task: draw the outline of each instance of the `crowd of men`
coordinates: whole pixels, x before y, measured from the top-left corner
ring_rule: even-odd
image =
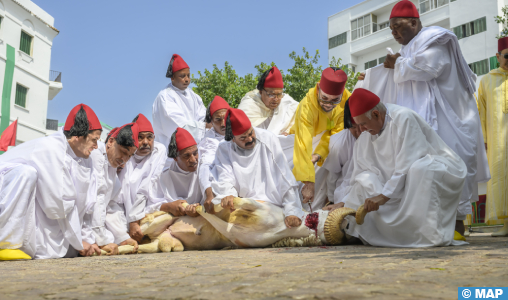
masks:
[[[218,94],[206,109],[201,98],[190,87],[190,67],[177,53],[172,56],[166,76],[172,80],[157,96],[153,105],[153,124],[141,113],[133,121],[110,131],[105,144],[99,141],[102,127],[94,111],[83,103],[73,108],[60,132],[21,144],[0,156],[0,260],[53,258],[100,255],[102,250],[117,255],[119,245],[133,245],[135,253],[144,236],[139,223],[148,214],[161,211],[177,216],[199,217],[196,208],[202,204],[207,213],[214,213],[214,204],[234,210],[234,197],[248,198],[271,203],[282,208],[287,228],[302,226],[304,211],[363,208],[367,214],[362,225],[350,216],[340,226],[345,233],[368,245],[394,247],[418,247],[460,245],[465,233],[463,221],[471,211],[470,203],[478,200],[478,183],[490,180],[489,162],[494,176],[489,183],[488,192],[494,199],[491,206],[496,218],[508,220],[506,194],[506,116],[508,109],[506,90],[508,71],[508,39],[500,39],[498,57],[501,67],[487,75],[480,84],[478,107],[474,97],[476,77],[463,58],[456,35],[440,27],[422,27],[417,9],[411,1],[403,0],[395,5],[390,16],[390,27],[395,40],[403,45],[399,53],[387,55],[385,63],[362,74],[358,85],[352,93],[346,89],[347,75],[342,69],[325,68],[320,79],[299,103],[284,91],[283,77],[275,66],[262,74],[255,89],[247,93],[236,110]],[[497,235],[508,235],[507,225]]]

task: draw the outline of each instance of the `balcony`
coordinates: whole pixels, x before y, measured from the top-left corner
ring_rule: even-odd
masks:
[[[51,70],[49,75],[50,87],[49,85],[48,99],[51,100],[61,91],[63,87],[61,81],[62,72]]]
[[[394,40],[389,28],[384,28],[386,29],[379,30],[369,35],[355,40],[351,42],[351,55],[360,56],[369,53],[373,50],[388,46],[392,44]]]

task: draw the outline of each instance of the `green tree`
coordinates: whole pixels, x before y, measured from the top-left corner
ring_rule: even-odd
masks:
[[[229,63],[225,62],[224,69],[219,69],[214,63],[212,71],[205,69],[204,72],[198,71],[199,78],[192,76],[192,82],[197,86],[192,89],[202,97],[206,107],[216,95],[221,95],[231,106],[236,108],[245,94],[250,91],[256,88],[259,77],[267,70],[276,64],[273,62],[269,64],[262,62],[254,67],[257,73],[256,76],[250,73],[242,77],[238,75]],[[314,87],[320,79],[323,67],[317,64],[320,57],[318,49],[313,56],[303,47],[303,55],[297,55],[294,51],[288,55],[294,62],[294,66],[286,71],[280,70],[283,76],[285,93],[287,93],[297,101],[301,101],[305,96],[310,88]],[[345,71],[348,76],[348,81],[345,87],[350,91],[352,91],[358,79],[359,74],[352,71],[347,65],[342,65],[340,57],[337,61],[333,56],[329,66],[339,68]]]
[[[502,9],[503,16],[495,16],[494,18],[496,23],[501,24],[502,24],[503,28],[503,29],[501,32],[496,38],[501,39],[499,38],[507,37],[508,35],[508,6],[504,6]]]

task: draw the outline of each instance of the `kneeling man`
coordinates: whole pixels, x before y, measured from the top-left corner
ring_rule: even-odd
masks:
[[[286,226],[290,228],[300,226],[303,212],[298,193],[298,185],[290,169],[276,135],[266,130],[252,127],[251,123],[245,113],[238,109],[230,108],[226,114],[226,131],[225,140],[219,144],[216,155],[214,170],[217,175],[217,181],[212,183],[212,188],[217,200],[221,199],[222,207],[234,210],[233,200],[235,197],[248,198],[260,201],[266,201],[283,208]]]
[[[414,111],[397,105],[381,103],[379,97],[371,92],[361,88],[355,90],[349,100],[351,115],[363,132],[358,139],[353,155],[354,170],[351,179],[351,190],[344,200],[346,207],[357,209],[362,205],[367,213],[361,226],[361,208],[357,214],[358,225],[354,218],[348,217],[350,222],[345,232],[361,239],[372,246],[400,247],[421,247],[457,245],[464,242],[454,241],[455,219],[462,189],[468,171],[461,158],[451,150],[430,126]]]

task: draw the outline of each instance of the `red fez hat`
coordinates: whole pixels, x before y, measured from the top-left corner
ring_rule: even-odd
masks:
[[[402,0],[395,5],[391,12],[390,19],[399,17],[408,18],[420,18],[418,11],[416,7],[411,1],[407,0]]]
[[[108,139],[114,134],[118,131],[119,127],[116,127],[114,128],[108,133],[107,138]]]
[[[193,136],[186,130],[182,128],[178,127],[176,130],[175,139],[177,147],[177,150],[180,151],[187,148],[192,146],[197,145],[197,144]]]
[[[380,98],[375,94],[365,89],[361,88],[356,88],[352,94],[349,99],[349,106],[351,114],[351,117],[356,117],[363,114],[367,112],[376,106],[380,102]]]
[[[154,133],[154,131],[151,123],[142,113],[138,114],[138,117],[136,121],[139,127],[139,132],[149,132]]]
[[[189,67],[182,57],[177,54],[174,54],[172,58],[173,59],[174,59],[172,68],[172,72],[174,73],[182,69],[189,68]]]
[[[347,79],[347,74],[343,70],[339,70],[335,71],[331,68],[326,68],[322,73],[322,74],[319,86],[323,92],[329,95],[340,95],[343,93]]]
[[[503,50],[508,48],[508,37],[503,37],[505,38],[498,39],[498,52],[502,52]]]
[[[221,109],[229,109],[230,107],[228,103],[221,97],[219,96],[215,96],[211,104],[209,109],[210,111],[210,116],[214,116],[212,115],[217,111]]]
[[[99,120],[93,110],[88,106],[84,104],[79,104],[72,109],[67,118],[65,123],[64,130],[65,131],[69,131],[75,123],[75,119],[76,115],[81,108],[83,108],[87,115],[87,117],[89,125],[89,130],[95,130],[102,129],[102,126]]]
[[[229,116],[230,119],[232,132],[234,136],[240,135],[244,133],[252,127],[249,119],[245,113],[245,112],[239,109],[231,108],[229,108],[225,116],[225,122]]]
[[[265,88],[284,88],[284,85],[282,75],[279,70],[276,66],[273,66],[269,72],[265,80],[264,85]]]
[[[137,123],[129,123],[117,128],[113,129],[110,133],[110,138],[116,138],[122,129],[127,126],[131,125],[132,137],[134,141],[134,144],[136,148],[139,148],[139,143],[138,139],[139,131],[139,127]]]

